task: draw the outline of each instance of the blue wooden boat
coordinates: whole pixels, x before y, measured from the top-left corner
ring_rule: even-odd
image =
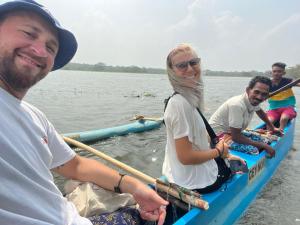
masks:
[[[246,160],[250,172],[243,174],[238,174],[233,177],[231,181],[223,185],[221,189],[213,193],[203,195],[203,199],[209,203],[209,209],[205,210],[194,208],[192,209],[183,216],[173,223],[177,225],[215,224],[219,225],[224,224],[225,225],[234,224],[239,219],[250,204],[271,178],[281,162],[292,147],[294,137],[295,125],[295,120],[292,120],[285,129],[285,134],[278,141],[274,141],[270,144],[276,151],[276,155],[273,159],[266,158],[265,151],[256,156],[246,154],[239,152],[231,151],[231,153],[237,155]]]
[[[87,131],[70,133],[68,133],[62,135],[76,140],[84,143],[89,142],[93,142],[112,137],[125,135],[131,133],[136,133],[143,132],[158,128],[161,126],[162,120],[153,121],[147,120],[140,120],[124,125],[114,127],[95,130],[91,130]]]

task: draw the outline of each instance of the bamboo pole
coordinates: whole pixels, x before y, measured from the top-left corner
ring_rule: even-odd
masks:
[[[159,190],[163,191],[172,196],[183,201],[188,204],[207,210],[209,207],[208,203],[202,199],[199,198],[193,195],[189,195],[184,193],[180,193],[176,190],[170,186],[165,184],[161,181],[156,180],[156,179],[137,170],[113,158],[89,146],[75,140],[67,137],[63,137],[64,141],[67,143],[71,144],[84,150],[88,151],[105,160],[135,176],[147,183],[150,184],[155,185],[155,187]]]
[[[292,87],[299,83],[300,82],[300,78],[297,79],[290,83],[271,93],[269,94],[269,98],[283,91],[287,90],[287,89]]]

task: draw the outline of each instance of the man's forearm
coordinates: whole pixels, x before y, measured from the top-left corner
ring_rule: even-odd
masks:
[[[264,148],[264,144],[263,143],[254,141],[249,138],[245,137],[242,133],[241,129],[231,128],[231,132],[232,140],[237,143],[243,144],[250,145],[254,146],[260,149],[260,148]]]
[[[271,123],[266,114],[263,110],[260,110],[255,113],[259,116],[260,119],[264,121],[269,128],[270,130],[274,130],[274,125]]]
[[[237,143],[249,145],[252,145],[258,148],[261,148],[262,147],[260,143],[255,141],[253,141],[250,139],[246,137],[241,134],[239,135],[232,135],[232,140]]]
[[[53,170],[65,177],[81,181],[94,183],[103,188],[114,191],[114,187],[116,187],[120,180],[120,176],[118,172],[114,170],[95,160],[82,157],[77,155],[71,160],[65,164]],[[131,193],[135,190],[138,183],[136,179],[125,176],[122,180],[120,184],[121,191]]]

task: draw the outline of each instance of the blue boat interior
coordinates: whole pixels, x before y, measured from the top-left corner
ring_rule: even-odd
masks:
[[[271,159],[266,157],[265,150],[258,155],[251,155],[235,151],[231,151],[231,153],[244,159],[248,166],[249,172],[242,174],[236,174],[217,191],[209,194],[202,195],[202,198],[209,203],[209,209],[205,210],[193,208],[180,218],[176,220],[175,218],[167,220],[169,224],[174,224],[178,225],[187,224],[191,225],[194,224],[233,224],[238,220],[249,205],[255,198],[259,192],[269,180],[280,162],[288,151],[291,146],[293,141],[294,127],[295,121],[291,121],[284,130],[284,136],[280,137],[278,141],[274,141],[270,144],[276,151],[276,156]],[[262,128],[264,124],[260,125],[254,129]]]

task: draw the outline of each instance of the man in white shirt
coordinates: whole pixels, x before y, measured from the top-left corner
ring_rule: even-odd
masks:
[[[253,146],[260,150],[266,150],[271,157],[275,156],[275,150],[269,145],[265,143],[252,140],[249,138],[244,136],[242,132],[249,124],[253,116],[254,112],[266,123],[268,129],[272,132],[278,132],[278,129],[274,127],[267,117],[265,112],[260,108],[259,104],[268,98],[271,85],[271,81],[269,78],[262,76],[257,76],[252,78],[244,94],[237,96],[231,98],[221,105],[211,117],[209,121],[212,127],[218,135],[223,133],[230,134],[234,142],[244,145],[248,145]]]
[[[137,180],[129,176],[122,176],[117,172],[96,161],[78,156],[62,139],[43,113],[33,106],[22,100],[29,89],[51,71],[61,68],[71,60],[77,49],[77,43],[73,34],[61,26],[48,10],[34,1],[28,0],[17,0],[0,3],[0,123],[0,177],[1,181],[0,192],[0,224],[46,225],[92,225],[91,221],[86,218],[80,217],[73,204],[67,201],[55,185],[51,171],[52,170],[68,178],[92,182],[108,190],[114,190],[116,186],[123,192],[131,193],[140,206],[140,214],[142,218],[149,220],[158,220],[160,225],[164,222],[165,213],[164,206],[168,204],[151,189]]]

